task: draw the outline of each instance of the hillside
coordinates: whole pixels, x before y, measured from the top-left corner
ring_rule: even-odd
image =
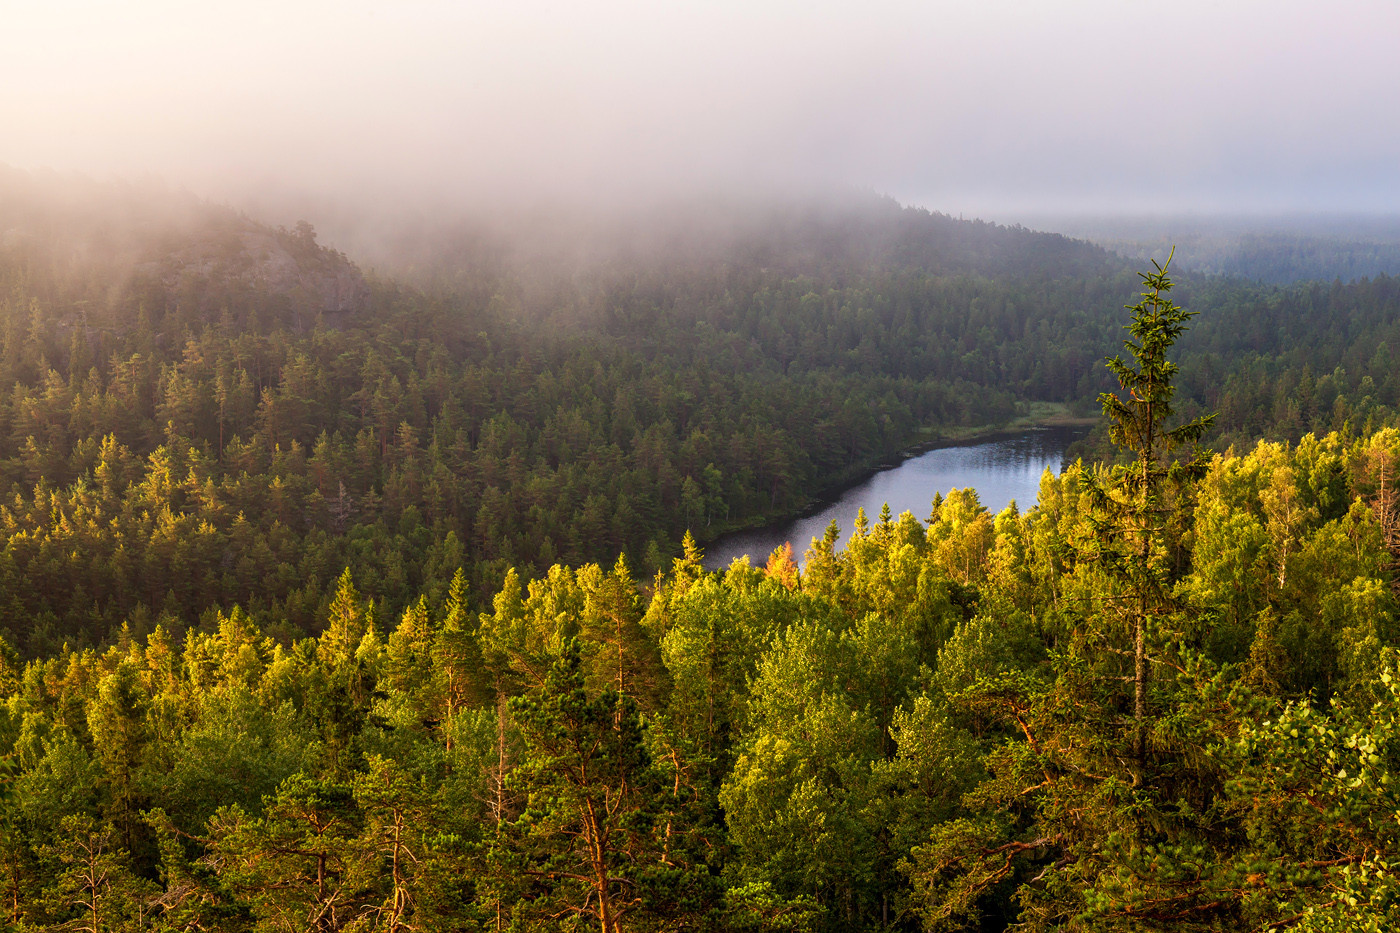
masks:
[[[333,327],[366,310],[370,293],[362,275],[344,255],[318,246],[309,224],[289,231],[260,224],[229,209],[153,185],[102,184],[68,176],[34,175],[0,167],[0,268],[7,274],[0,291],[22,291],[44,303],[46,319],[55,327],[120,328],[131,325],[142,306],[157,330],[198,330],[229,313],[237,327],[247,326],[255,314],[262,328],[284,327],[296,333],[311,329],[318,319]]]
[[[1270,287],[1190,276],[1172,296],[1202,316],[1161,308],[1168,276],[1156,271],[1147,292],[1173,361],[1131,352],[1115,411],[1130,471],[1084,462],[1043,481],[1035,508],[990,515],[969,489],[934,500],[929,522],[885,513],[840,544],[833,529],[807,552],[705,572],[705,537],[802,508],[816,492],[939,432],[1004,422],[1041,398],[1083,405],[1115,382],[1103,358],[1122,347],[1123,308],[1144,282],[1084,243],[868,202],[782,212],[722,236],[698,223],[684,240],[595,238],[527,261],[504,247],[440,248],[431,275],[363,279],[344,255],[317,246],[309,226],[276,230],[215,206],[100,187],[75,201],[13,198],[0,273],[0,758],[11,777],[0,803],[0,910],[15,929],[271,930],[313,928],[566,930],[605,899],[623,905],[610,929],[768,933],[1002,929],[1013,922],[1110,930],[1285,929],[1306,914],[1330,929],[1385,928],[1394,917],[1394,788],[1400,753],[1395,620],[1400,398],[1388,347],[1400,344],[1400,281]],[[1165,428],[1215,410],[1218,454],[1182,446],[1177,468],[1162,461]]]
[[[477,292],[484,282],[534,283],[548,295],[546,283],[654,275],[693,276],[748,270],[836,283],[855,276],[906,273],[1026,278],[1091,277],[1125,267],[1121,259],[1085,241],[907,207],[867,192],[839,191],[820,197],[773,199],[724,196],[672,201],[642,209],[586,210],[566,205],[505,216],[490,213],[464,218],[386,215],[373,221],[328,210],[327,238],[375,268],[423,286]]]
[[[541,572],[555,561],[603,560],[623,552],[648,571],[665,566],[687,527],[703,536],[800,509],[824,489],[941,430],[1013,418],[1019,398],[1079,399],[1085,374],[1108,347],[1127,275],[1052,275],[1060,261],[1100,270],[1108,255],[1082,243],[913,211],[873,198],[743,217],[670,217],[674,237],[601,237],[520,244],[492,273],[459,264],[449,242],[436,255],[463,287],[363,279],[343,255],[317,246],[305,224],[286,232],[174,193],[9,175],[0,214],[9,245],[0,258],[0,486],[7,490],[0,567],[15,643],[28,653],[63,641],[98,642],[127,621],[143,632],[158,621],[177,632],[234,603],[286,635],[317,630],[334,581],[345,567],[392,609],[423,590],[439,593],[462,566],[479,594],[491,591],[511,565]],[[539,263],[519,265],[528,246]]]
[[[422,591],[440,595],[459,566],[482,600],[512,567],[539,574],[555,562],[610,561],[622,552],[647,573],[667,566],[687,528],[704,541],[734,528],[795,513],[832,486],[941,433],[1009,421],[1034,399],[1086,406],[1111,383],[1100,362],[1121,343],[1120,309],[1138,281],[1102,250],[1073,241],[911,210],[874,198],[734,216],[726,226],[715,210],[668,221],[695,249],[663,237],[598,237],[471,247],[472,267],[450,240],[434,253],[440,274],[365,281],[343,254],[317,246],[306,226],[284,231],[179,195],[11,177],[2,220],[9,242],[0,259],[0,489],[5,492],[0,570],[13,643],[31,653],[62,642],[99,643],[125,624],[183,630],[234,603],[285,637],[318,630],[336,578],[346,568],[392,612]],[[1188,277],[1178,293],[1201,317],[1182,344],[1182,413],[1221,412],[1215,439],[1229,442],[1394,423],[1400,385],[1388,371],[1388,347],[1400,345],[1400,297],[1392,281],[1281,290]]]

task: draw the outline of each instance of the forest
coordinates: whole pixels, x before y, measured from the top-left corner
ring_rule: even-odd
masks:
[[[1400,920],[1394,849],[1400,811],[1400,674],[1395,616],[1400,535],[1400,392],[1389,350],[1400,343],[1400,283],[1390,277],[1282,286],[1148,270],[1080,242],[869,201],[769,217],[746,235],[660,256],[626,254],[527,268],[485,260],[465,279],[364,274],[305,225],[280,230],[206,204],[160,205],[119,191],[56,206],[38,179],[2,177],[10,207],[0,261],[0,527],[0,907],[11,929],[289,931],[536,930],[1389,930]],[[1091,409],[1097,397],[1104,425],[1082,460],[1043,480],[1035,507],[992,515],[969,489],[934,499],[928,516],[862,515],[855,534],[706,572],[703,543],[726,529],[798,510],[823,490],[940,431],[1003,423],[1037,400]]]

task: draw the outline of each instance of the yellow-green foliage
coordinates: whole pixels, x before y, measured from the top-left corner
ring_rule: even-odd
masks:
[[[553,567],[535,579],[510,569],[488,612],[472,618],[461,574],[445,597],[415,599],[391,625],[347,573],[341,577],[320,638],[279,642],[236,607],[175,640],[160,626],[143,638],[126,629],[104,652],[64,650],[22,665],[11,652],[0,661],[0,742],[10,771],[0,803],[0,874],[14,926],[28,930],[74,921],[82,858],[108,867],[112,923],[226,929],[243,910],[255,929],[282,929],[331,910],[345,924],[447,928],[488,918],[534,926],[591,910],[602,884],[612,899],[643,885],[648,897],[622,912],[618,929],[782,927],[782,917],[817,930],[986,924],[1016,917],[1033,929],[1259,929],[1286,921],[1314,929],[1381,929],[1393,919],[1391,851],[1395,646],[1394,556],[1385,543],[1400,497],[1387,497],[1400,434],[1334,435],[1216,455],[1188,498],[1172,612],[1154,623],[1148,645],[1152,674],[1144,755],[1133,755],[1130,660],[1113,605],[1123,589],[1082,547],[1096,527],[1080,466],[1043,479],[1039,504],[990,516],[970,490],[937,501],[929,522],[885,512],[842,545],[833,531],[795,559],[706,573],[693,541],[670,571],[639,582],[626,564]],[[553,835],[603,828],[604,880],[553,882],[543,861],[581,852]],[[591,800],[629,801],[615,818],[591,822],[579,808]],[[331,886],[315,882],[318,863],[337,878]]]

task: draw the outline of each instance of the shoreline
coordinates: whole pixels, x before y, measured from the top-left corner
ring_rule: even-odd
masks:
[[[1004,439],[1030,431],[1045,428],[1090,427],[1099,423],[1101,416],[1076,416],[1062,403],[1033,402],[1027,414],[1003,423],[941,430],[930,428],[919,429],[925,438],[901,449],[897,459],[884,459],[856,470],[854,474],[845,476],[824,487],[810,498],[802,508],[796,511],[760,515],[749,521],[730,526],[712,535],[696,536],[697,543],[703,550],[722,538],[808,517],[827,507],[849,490],[866,482],[879,473],[896,467],[910,459],[936,449],[963,447]]]

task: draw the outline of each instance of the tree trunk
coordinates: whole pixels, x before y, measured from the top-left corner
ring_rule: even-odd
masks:
[[[1135,720],[1134,739],[1134,756],[1140,767],[1143,761],[1145,752],[1146,707],[1148,668],[1145,647],[1145,636],[1146,618],[1145,613],[1139,613],[1136,623],[1134,656],[1135,662],[1134,684],[1135,688],[1134,713]]]

